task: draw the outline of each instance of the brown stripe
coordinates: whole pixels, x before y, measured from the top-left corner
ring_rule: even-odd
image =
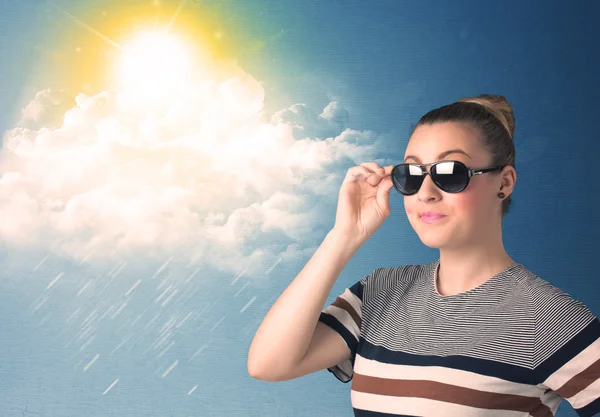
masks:
[[[343,309],[348,312],[348,313],[353,319],[360,329],[361,325],[361,319],[357,312],[354,309],[347,301],[340,296],[331,304],[339,308]]]
[[[600,358],[598,360],[589,366],[589,367],[573,377],[563,385],[560,389],[556,390],[557,393],[564,398],[569,398],[575,395],[593,383],[596,382],[600,373]]]
[[[553,417],[551,410],[541,402],[541,398],[523,396],[511,394],[504,394],[494,393],[426,380],[410,380],[388,379],[362,375],[355,372],[352,385],[352,390],[367,393],[397,397],[412,397],[428,399],[483,409],[524,411],[535,417]]]

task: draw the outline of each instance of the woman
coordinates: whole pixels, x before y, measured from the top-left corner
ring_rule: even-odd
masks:
[[[435,109],[423,116],[412,132],[403,165],[382,167],[372,161],[349,169],[340,190],[335,224],[309,262],[274,304],[256,333],[249,351],[248,370],[252,377],[266,381],[283,381],[328,368],[343,383],[352,380],[351,398],[355,416],[553,416],[564,397],[582,417],[600,413],[600,322],[585,305],[542,279],[508,256],[502,242],[502,216],[507,212],[515,182],[514,115],[510,105],[503,96],[481,95]],[[390,213],[389,194],[392,186],[402,193],[409,221],[424,244],[439,249],[439,259],[428,264],[378,268],[344,291],[333,303],[321,311],[337,277],[360,246],[369,239]]]

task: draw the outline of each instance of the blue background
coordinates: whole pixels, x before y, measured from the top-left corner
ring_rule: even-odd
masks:
[[[504,222],[504,243],[510,257],[586,304],[596,315],[600,314],[600,286],[598,280],[599,180],[595,175],[600,153],[598,99],[600,92],[598,2],[534,1],[477,2],[473,1],[401,1],[232,0],[203,2],[206,8],[212,7],[231,38],[268,39],[260,50],[238,49],[236,58],[243,69],[265,83],[265,111],[273,112],[301,102],[321,109],[334,97],[350,112],[349,127],[377,132],[386,138],[387,148],[381,158],[402,159],[410,130],[424,112],[462,97],[484,93],[505,95],[513,106],[516,116],[517,182],[511,209]],[[53,318],[73,314],[69,292],[57,288],[55,297],[34,315],[30,309],[49,282],[25,279],[33,274],[54,277],[60,271],[66,271],[60,285],[80,288],[86,274],[107,274],[115,265],[92,269],[51,256],[34,272],[44,253],[26,253],[3,244],[0,253],[0,416],[40,415],[255,416],[351,416],[349,386],[340,383],[326,371],[276,385],[251,379],[246,372],[247,348],[262,316],[309,259],[298,259],[296,263],[282,262],[269,272],[268,280],[236,279],[222,271],[205,269],[189,302],[209,307],[205,321],[189,330],[182,326],[176,347],[158,361],[143,351],[153,340],[139,336],[139,349],[123,349],[82,373],[81,369],[98,352],[111,352],[115,346],[114,327],[96,336],[93,352],[66,347],[77,332],[66,321]],[[40,67],[38,44],[52,35],[47,2],[29,1],[5,1],[0,4],[0,131],[12,129],[19,112],[40,88],[61,87],[68,76],[58,68]],[[437,251],[424,247],[408,223],[400,194],[391,192],[392,215],[353,258],[336,283],[327,302],[374,268],[410,263],[425,263],[437,258]],[[90,17],[102,2],[76,2],[72,0],[58,3],[76,16]],[[138,276],[163,265],[164,259],[155,259],[136,272],[130,271],[114,292],[127,290]],[[333,225],[336,201],[334,195],[321,223]],[[563,417],[576,415],[564,401],[557,415]],[[315,246],[323,239],[328,227],[320,227],[314,234]],[[237,314],[253,295],[257,298],[245,315]],[[179,357],[179,362],[167,379],[159,376]],[[101,395],[117,377],[119,382],[108,395]],[[209,340],[201,355],[186,360]],[[54,19],[70,25],[69,20],[54,13]],[[147,307],[141,300],[135,308],[141,312]],[[251,280],[242,293],[238,293],[245,280]],[[195,395],[185,395],[197,384]]]

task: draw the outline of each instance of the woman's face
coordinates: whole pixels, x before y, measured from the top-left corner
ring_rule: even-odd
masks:
[[[479,243],[487,236],[486,231],[495,227],[495,223],[500,221],[501,205],[502,201],[497,196],[506,175],[491,175],[486,173],[473,176],[466,189],[459,193],[447,193],[438,188],[427,174],[420,189],[416,194],[404,197],[405,209],[410,223],[424,244],[433,248],[456,248]],[[474,170],[491,167],[491,156],[482,146],[475,130],[468,126],[456,123],[440,123],[432,125],[423,125],[416,128],[409,142],[405,155],[405,163],[431,163],[443,160],[458,160]],[[429,211],[446,215],[441,219],[428,224],[421,218],[420,213]],[[513,189],[502,188],[507,197]],[[452,150],[461,150],[465,153],[457,152],[447,153]],[[428,171],[430,166],[423,168]]]

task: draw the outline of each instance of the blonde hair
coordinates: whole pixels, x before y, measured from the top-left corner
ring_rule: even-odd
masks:
[[[509,134],[511,139],[514,137],[515,125],[514,113],[512,107],[505,97],[497,95],[479,95],[481,96],[470,98],[471,97],[461,98],[458,102],[473,103],[479,104],[484,107],[500,121]]]
[[[492,166],[507,165],[515,167],[515,149],[513,141],[515,130],[515,120],[513,108],[505,97],[500,95],[493,95],[484,94],[474,97],[463,97],[454,103],[443,106],[430,111],[422,117],[412,130],[411,135],[419,125],[430,125],[438,123],[451,122],[463,123],[472,127],[478,132],[484,146],[492,156]],[[507,213],[512,202],[511,196],[507,196],[502,202],[502,215]],[[498,175],[500,171],[494,171],[489,175]]]

